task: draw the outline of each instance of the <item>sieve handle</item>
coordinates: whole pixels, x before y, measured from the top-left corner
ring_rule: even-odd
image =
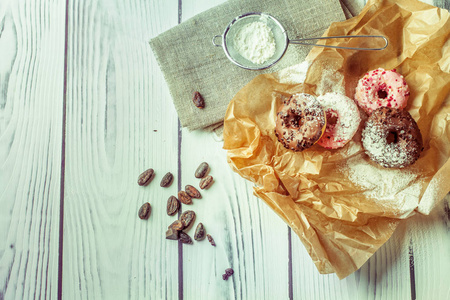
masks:
[[[218,44],[216,43],[216,39],[220,37],[221,39],[222,37],[222,35],[216,35],[212,38],[212,42],[214,46],[218,47],[222,47],[222,44]]]
[[[374,35],[355,35],[351,36],[340,36],[324,37],[306,38],[294,40],[289,40],[289,43],[303,45],[307,45],[323,47],[332,48],[342,49],[361,50],[381,50],[385,49],[388,45],[388,41],[386,37],[382,36]],[[343,38],[370,38],[383,39],[385,43],[386,44],[382,47],[378,48],[350,47],[336,46],[320,44],[311,43],[305,42],[308,41],[315,40],[336,39],[341,39]]]

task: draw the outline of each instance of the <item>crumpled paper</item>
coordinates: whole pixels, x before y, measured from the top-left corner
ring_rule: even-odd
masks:
[[[290,71],[259,75],[238,92],[229,104],[224,123],[224,148],[231,168],[245,178],[255,183],[254,193],[268,204],[296,233],[303,243],[320,273],[335,273],[342,279],[360,268],[390,237],[400,221],[417,213],[427,214],[450,191],[450,41],[450,21],[448,11],[416,1],[406,0],[369,1],[359,15],[346,21],[332,24],[324,36],[351,35],[385,35],[390,43],[384,51],[366,51],[344,50],[314,47],[306,59],[309,65],[304,83],[292,82],[291,78],[302,64],[292,67]],[[277,140],[274,133],[277,108],[285,97],[298,92],[305,92],[318,95],[331,91],[341,92],[352,98],[358,80],[366,72],[379,67],[396,70],[403,74],[410,88],[411,96],[406,108],[417,122],[424,140],[424,150],[415,165],[402,169],[384,169],[368,159],[361,145],[360,130],[346,146],[337,150],[327,150],[316,145],[302,152],[295,152],[285,149]],[[353,46],[373,46],[380,41],[374,40],[343,39],[325,41],[330,45]]]

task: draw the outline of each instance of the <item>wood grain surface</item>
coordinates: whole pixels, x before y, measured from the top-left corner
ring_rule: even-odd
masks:
[[[355,273],[342,280],[332,274],[320,275],[296,234],[262,201],[253,195],[253,185],[229,169],[221,141],[214,133],[181,129],[166,83],[148,43],[149,39],[226,0],[5,0],[0,2],[0,299],[445,299],[450,299],[450,289],[447,282],[450,275],[450,196],[428,216],[419,215],[402,222],[390,240],[384,245]],[[199,164],[206,161],[215,180],[209,189],[200,190],[202,197],[189,205],[182,204],[181,211],[193,210],[197,213],[194,225],[186,231],[192,238],[196,227],[200,221],[214,238],[216,246],[212,246],[207,239],[189,245],[165,239],[166,227],[179,217],[166,215],[166,200],[188,184],[198,187],[199,180],[193,175]],[[149,168],[154,168],[155,176],[148,186],[138,186],[138,174]],[[151,203],[152,211],[149,220],[140,220],[136,213],[144,202]],[[346,0],[348,14],[356,14],[364,4],[364,0]],[[174,173],[174,182],[167,188],[160,187],[160,179],[168,172]],[[222,280],[222,274],[231,266],[235,273],[227,280]],[[449,9],[449,2],[436,0],[434,4]]]
[[[0,208],[0,299],[56,298],[58,289],[58,274],[61,160],[64,69],[64,15],[65,7],[63,2],[31,1],[1,1],[0,7]]]
[[[63,269],[62,297],[81,299],[134,299],[151,297],[155,299],[175,298],[177,294],[178,270],[178,249],[176,245],[165,240],[165,232],[170,220],[165,212],[167,198],[176,192],[176,184],[164,190],[158,183],[166,172],[177,173],[178,158],[177,119],[162,77],[152,75],[159,68],[152,56],[147,42],[152,36],[177,24],[178,18],[177,1],[99,1],[69,1],[67,88],[64,216]],[[138,175],[147,168],[155,169],[155,179],[147,186],[141,187],[136,184]],[[152,204],[152,218],[144,222],[136,218],[138,209],[145,201]]]

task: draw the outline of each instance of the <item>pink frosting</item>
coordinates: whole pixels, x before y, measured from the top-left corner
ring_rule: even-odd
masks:
[[[380,107],[391,107],[401,109],[405,108],[410,94],[408,85],[402,75],[396,72],[396,70],[385,70],[381,68],[366,73],[358,82],[355,94],[355,99],[360,107],[369,114],[374,110]]]

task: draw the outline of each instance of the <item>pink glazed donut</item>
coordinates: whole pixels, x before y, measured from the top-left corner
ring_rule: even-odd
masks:
[[[410,93],[409,88],[405,80],[401,74],[397,73],[395,69],[391,70],[384,70],[382,67],[367,73],[358,81],[355,94],[355,99],[360,107],[367,113],[370,114],[376,109],[380,107],[390,107],[398,109],[402,109],[406,107]]]

